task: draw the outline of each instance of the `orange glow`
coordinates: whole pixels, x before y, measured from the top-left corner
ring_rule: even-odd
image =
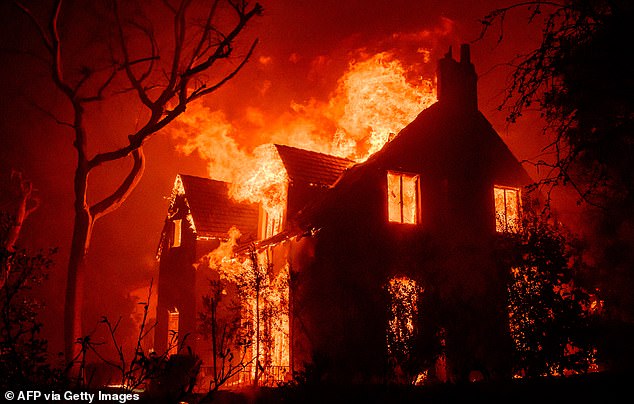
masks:
[[[179,312],[177,308],[174,308],[174,310],[168,310],[168,349],[168,356],[170,356],[178,353],[179,337],[178,339],[179,327]]]
[[[436,101],[435,89],[431,78],[423,78],[406,69],[394,55],[387,51],[373,55],[362,55],[359,59],[350,61],[348,68],[337,81],[336,89],[324,101],[313,98],[303,102],[291,101],[286,113],[270,116],[264,111],[256,107],[247,105],[243,114],[230,120],[223,111],[213,110],[198,102],[189,105],[186,112],[168,129],[172,137],[178,141],[178,150],[185,154],[197,153],[208,162],[208,171],[210,178],[238,184],[244,180],[243,173],[258,165],[257,161],[264,158],[265,171],[276,177],[270,165],[270,153],[261,151],[261,147],[241,146],[239,139],[260,139],[262,144],[277,143],[352,159],[361,162],[377,151],[422,111]],[[245,196],[245,192],[235,192],[233,196],[252,200],[253,196]],[[253,184],[243,186],[253,190]],[[412,81],[411,76],[418,77]]]
[[[521,223],[520,212],[520,190],[517,188],[502,187],[496,186],[494,188],[495,209],[496,221],[496,232],[517,232]]]
[[[241,383],[251,384],[256,378],[256,362],[258,366],[258,385],[273,385],[286,379],[290,364],[289,317],[289,268],[288,263],[276,273],[269,263],[265,251],[257,254],[257,263],[253,263],[250,258],[241,258],[235,255],[233,251],[241,234],[235,227],[230,230],[228,239],[220,243],[219,247],[206,256],[209,268],[217,272],[222,279],[237,285],[241,304],[242,320],[252,332],[248,358],[245,363],[251,363],[239,378]]]
[[[347,152],[345,147],[352,143],[356,145],[355,153],[344,156],[361,161],[366,160],[369,156],[378,151],[387,143],[391,135],[396,134],[414,119],[423,110],[435,102],[436,98],[431,80],[422,80],[414,85],[406,80],[406,69],[390,53],[384,52],[375,55],[364,61],[350,64],[349,69],[340,80],[336,95],[330,102],[332,104],[343,103],[343,114],[338,120],[339,135],[345,138],[341,143],[343,150],[339,154]]]
[[[180,219],[175,219],[173,222],[174,229],[173,234],[172,247],[180,247],[181,245],[182,229],[182,220]]]
[[[387,287],[391,300],[391,316],[388,323],[388,352],[393,356],[398,357],[402,360],[409,355],[413,343],[413,339],[415,332],[415,324],[418,313],[418,296],[421,291],[414,280],[406,277],[395,277],[390,280]]]
[[[404,223],[413,224],[418,223],[419,199],[419,176],[390,172],[387,173],[388,203],[388,218],[390,222]]]
[[[232,198],[238,201],[246,201],[256,203],[261,203],[268,216],[274,218],[282,218],[286,204],[288,177],[284,166],[274,145],[262,145],[254,150],[254,158],[251,162],[235,175],[235,179],[230,188],[229,193]]]

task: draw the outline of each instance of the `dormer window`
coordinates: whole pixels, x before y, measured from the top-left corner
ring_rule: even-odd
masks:
[[[520,216],[521,200],[519,188],[498,186],[494,186],[495,213],[496,217],[496,232],[510,232],[514,233],[518,232],[520,225]]]
[[[180,247],[181,245],[182,231],[182,219],[176,219],[174,220],[173,221],[173,232],[172,243],[171,247]]]
[[[419,179],[419,175],[394,172],[388,170],[387,177],[387,192],[388,218],[389,222],[409,224],[415,224],[420,222],[419,218],[420,214]]]

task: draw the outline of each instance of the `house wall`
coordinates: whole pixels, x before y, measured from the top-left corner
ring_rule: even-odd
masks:
[[[155,332],[155,351],[160,355],[168,349],[168,311],[177,308],[179,312],[179,342],[187,335],[194,333],[196,329],[197,307],[197,296],[194,292],[196,283],[196,274],[194,265],[196,258],[196,238],[186,219],[186,210],[183,205],[180,214],[176,214],[172,219],[182,219],[182,226],[181,245],[177,247],[171,247],[173,238],[173,220],[167,220],[165,226],[166,237],[163,238],[159,265],[158,286],[157,321],[157,326]],[[185,342],[192,344],[194,340],[188,336]],[[181,206],[182,201],[177,201],[175,207]]]
[[[316,362],[324,369],[324,377],[335,381],[354,382],[370,382],[386,378],[390,371],[386,354],[386,332],[389,303],[386,285],[393,276],[408,276],[424,288],[419,304],[417,352],[419,363],[433,364],[429,348],[439,343],[437,335],[442,328],[446,333],[445,343],[452,374],[457,378],[464,378],[473,369],[500,374],[508,372],[511,348],[506,311],[506,271],[495,264],[495,220],[493,185],[523,186],[529,182],[525,172],[479,112],[446,110],[436,105],[431,111],[425,112],[385,148],[341,182],[331,198],[312,219],[318,232],[311,242],[294,248],[296,278],[293,288],[295,352],[303,352],[303,360]],[[387,170],[420,174],[421,223],[414,225],[387,222]]]

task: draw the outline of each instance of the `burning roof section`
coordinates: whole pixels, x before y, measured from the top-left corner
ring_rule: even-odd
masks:
[[[242,235],[241,240],[248,242],[257,239],[258,234],[259,216],[261,212],[259,205],[245,200],[240,201],[231,196],[231,183],[189,175],[179,174],[176,179],[172,195],[169,218],[174,218],[177,213],[177,198],[181,198],[188,211],[187,218],[198,239],[226,239],[229,231],[233,227],[237,228]],[[353,165],[354,161],[347,159],[288,146],[272,145],[286,172],[289,184],[302,184],[319,189],[328,189],[333,185],[347,168]]]
[[[189,207],[196,232],[198,238],[226,238],[230,228],[234,226],[239,229],[243,236],[249,239],[253,239],[257,233],[258,221],[258,208],[257,204],[238,202],[232,199],[228,195],[229,184],[225,182],[188,175],[179,174],[183,187],[184,197]]]
[[[274,145],[287,172],[288,177],[291,182],[301,182],[315,186],[327,188],[332,186],[346,169],[355,163],[348,159],[283,145]]]

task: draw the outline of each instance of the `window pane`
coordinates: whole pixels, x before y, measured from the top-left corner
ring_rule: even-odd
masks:
[[[494,190],[495,206],[496,228],[496,232],[502,232],[505,230],[506,214],[505,202],[504,193],[504,189],[499,188],[495,187]]]
[[[517,232],[519,224],[519,214],[518,191],[514,189],[506,189],[506,223],[507,231]]]
[[[516,232],[519,230],[520,222],[520,192],[518,188],[510,188],[494,187],[495,212],[496,218],[496,232]]]
[[[181,243],[182,227],[182,221],[181,219],[177,219],[173,221],[174,227],[173,240],[172,247],[180,247]]]
[[[400,184],[400,175],[388,172],[387,176],[388,200],[388,218],[390,222],[401,222],[401,210],[400,197],[401,193]]]
[[[403,186],[403,218],[402,222],[405,223],[415,224],[417,220],[417,200],[418,176],[412,176],[402,175]]]

